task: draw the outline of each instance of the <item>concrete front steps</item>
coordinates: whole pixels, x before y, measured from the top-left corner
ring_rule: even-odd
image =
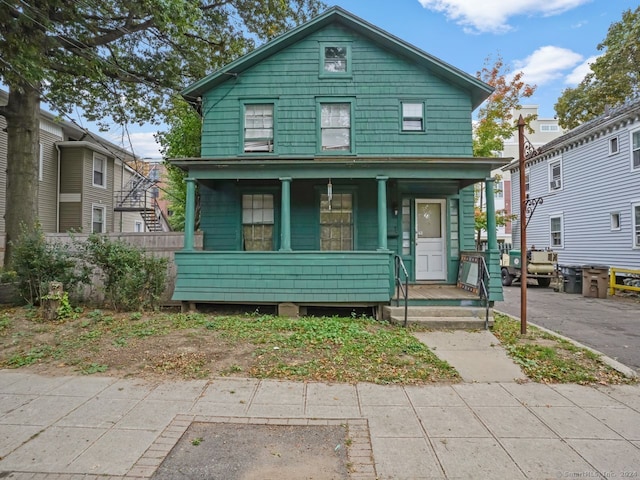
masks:
[[[407,324],[418,325],[431,329],[438,330],[449,330],[454,329],[471,330],[484,329],[486,309],[484,307],[472,306],[408,306]],[[395,324],[404,324],[404,306],[383,306],[383,319]],[[493,310],[489,308],[489,326],[493,326]]]

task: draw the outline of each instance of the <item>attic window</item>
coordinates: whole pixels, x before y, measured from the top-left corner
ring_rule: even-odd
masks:
[[[321,56],[320,75],[323,77],[333,77],[337,76],[342,77],[351,75],[351,57],[350,46],[346,44],[321,44]]]
[[[420,132],[424,131],[424,107],[422,103],[416,103],[402,102],[402,131],[407,131]]]
[[[324,48],[324,70],[327,72],[347,72],[347,48],[343,46],[328,46]]]

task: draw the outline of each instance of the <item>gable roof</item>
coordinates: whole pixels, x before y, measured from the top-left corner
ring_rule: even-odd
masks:
[[[426,67],[440,77],[456,85],[469,93],[473,109],[479,106],[492,92],[493,88],[475,77],[429,54],[335,5],[306,23],[291,30],[234,61],[217,71],[192,84],[181,92],[184,98],[190,101],[202,96],[206,92],[234,76],[250,68],[276,53],[296,43],[315,32],[331,24],[337,23],[365,37],[398,55],[402,56],[419,65]]]
[[[640,98],[634,98],[608,111],[601,115],[578,126],[557,138],[536,149],[530,157],[526,158],[526,164],[534,163],[550,156],[569,147],[574,144],[584,143],[585,140],[596,138],[604,132],[611,131],[614,127],[635,121],[636,119],[640,118]],[[519,160],[517,158],[502,169],[507,170],[514,171],[519,168]]]

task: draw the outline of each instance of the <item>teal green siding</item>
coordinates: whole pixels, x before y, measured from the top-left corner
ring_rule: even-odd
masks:
[[[243,155],[240,130],[242,123],[242,102],[251,99],[277,99],[276,113],[275,156],[314,156],[318,150],[316,99],[320,97],[345,97],[354,101],[354,115],[352,119],[353,152],[359,156],[471,156],[471,101],[467,93],[429,71],[383,49],[361,36],[335,25],[309,35],[302,41],[279,52],[235,77],[230,75],[228,81],[204,95],[202,108],[204,113],[202,155],[205,159]],[[352,76],[319,76],[321,56],[321,42],[349,42],[351,48]],[[412,101],[426,102],[425,133],[400,132],[401,117],[400,101]]]
[[[390,300],[392,293],[392,258],[389,252],[328,253],[312,252],[183,252],[174,254],[178,272],[173,298],[176,301],[188,301],[264,303],[292,302],[301,303],[384,303]]]

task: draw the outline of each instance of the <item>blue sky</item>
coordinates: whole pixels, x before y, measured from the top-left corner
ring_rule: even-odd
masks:
[[[623,0],[337,0],[327,5],[337,5],[384,30],[460,69],[473,75],[481,69],[487,57],[500,54],[513,72],[523,71],[525,82],[537,85],[537,92],[525,103],[539,105],[539,117],[554,117],[553,106],[564,88],[577,85],[588,70],[588,62],[598,55],[597,45],[605,38],[610,23],[621,20],[622,11],[637,8],[637,1]],[[159,153],[152,137],[159,127],[144,127],[132,126],[129,130],[134,153],[142,157],[159,158]],[[111,132],[114,143],[122,143],[122,132]],[[98,131],[85,123],[93,131]]]

